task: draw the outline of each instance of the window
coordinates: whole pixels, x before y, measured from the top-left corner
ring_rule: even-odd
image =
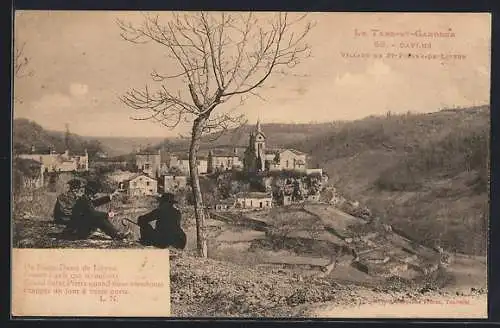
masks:
[[[150,181],[147,181],[146,184],[148,186],[150,186]]]
[[[286,166],[288,169],[289,165],[289,160],[286,160]]]

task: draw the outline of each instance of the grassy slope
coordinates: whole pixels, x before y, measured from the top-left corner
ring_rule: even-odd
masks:
[[[440,238],[445,248],[467,253],[483,254],[486,248],[486,219],[488,196],[487,187],[488,175],[489,107],[477,107],[468,109],[450,110],[427,114],[413,114],[384,117],[372,117],[348,123],[331,132],[309,138],[292,145],[311,154],[317,163],[326,169],[333,183],[341,193],[366,205],[379,215],[417,240],[431,243]]]

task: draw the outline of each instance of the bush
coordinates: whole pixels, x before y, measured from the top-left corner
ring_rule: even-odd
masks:
[[[375,186],[381,190],[394,191],[415,191],[420,189],[422,180],[428,178],[440,177],[447,178],[453,177],[463,172],[469,172],[475,169],[478,173],[477,186],[476,190],[480,192],[487,190],[489,151],[489,137],[488,130],[484,128],[476,130],[470,128],[463,130],[456,130],[449,133],[446,137],[441,140],[431,142],[417,149],[412,153],[408,153],[398,164],[383,172],[375,182]]]
[[[39,188],[41,189],[27,190],[16,193],[13,196],[13,219],[16,220],[27,218],[36,218],[49,221],[53,219],[53,210],[57,197],[57,193],[51,193],[45,188]]]

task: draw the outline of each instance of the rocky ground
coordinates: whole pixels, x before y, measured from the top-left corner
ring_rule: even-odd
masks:
[[[261,264],[263,255],[270,253],[283,259],[282,252],[266,251],[262,249],[248,249],[230,248],[228,253],[208,247],[212,258],[202,259],[195,256],[193,221],[186,214],[185,227],[188,237],[188,248],[184,251],[171,250],[171,277],[172,311],[174,316],[225,317],[328,317],[347,315],[351,309],[353,313],[366,312],[362,306],[390,304],[429,304],[429,300],[469,299],[476,298],[486,299],[486,262],[475,258],[459,258],[452,267],[441,269],[428,276],[422,276],[418,279],[406,279],[397,276],[379,277],[363,273],[361,279],[353,279],[353,273],[360,272],[345,262],[328,275],[321,277],[321,266]],[[87,240],[69,240],[61,236],[63,226],[57,225],[48,220],[34,217],[13,220],[14,247],[29,248],[143,248],[135,240],[113,241],[101,233],[97,233]],[[235,233],[230,223],[210,220],[210,240],[222,240],[222,244],[233,245],[233,238],[249,238],[248,245],[252,245],[255,231],[241,228],[241,232]],[[138,236],[133,225],[123,226],[116,220],[115,225],[126,230],[131,229],[134,237]],[[290,259],[300,257],[288,250]],[[131,218],[138,216],[134,213],[122,213]],[[397,307],[392,312],[405,312]],[[318,262],[322,258],[310,258]]]
[[[309,317],[334,316],[336,308],[345,315],[351,309],[378,304],[427,304],[441,300],[467,300],[472,297],[486,297],[486,290],[473,288],[458,292],[447,289],[438,289],[429,284],[414,285],[397,279],[388,279],[376,286],[342,283],[328,277],[323,278],[302,276],[290,270],[276,269],[254,269],[225,262],[208,259],[199,259],[187,254],[177,254],[173,253],[171,264],[172,298],[173,316],[193,316],[242,317]]]

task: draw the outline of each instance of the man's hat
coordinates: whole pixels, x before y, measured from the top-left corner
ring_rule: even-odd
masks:
[[[175,195],[172,193],[163,193],[158,199],[160,203],[168,203],[173,204],[178,202],[175,199]]]

